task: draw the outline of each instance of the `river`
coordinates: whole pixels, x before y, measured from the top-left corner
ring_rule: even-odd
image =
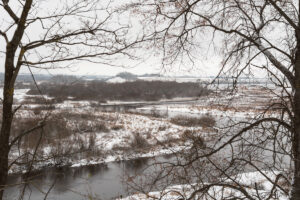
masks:
[[[115,199],[121,196],[125,197],[131,193],[127,190],[126,177],[129,176],[133,176],[146,167],[158,161],[171,161],[172,156],[163,157],[156,157],[154,162],[154,158],[143,158],[127,161],[112,162],[104,164],[79,167],[75,167],[48,168],[41,171],[30,174],[29,182],[23,199],[38,200],[44,199],[46,194],[50,187],[54,184],[54,186],[46,199],[53,200],[76,200],[97,199],[106,200]],[[24,180],[21,175],[10,175],[8,185],[15,185],[7,188],[5,191],[4,199],[7,200],[19,199],[20,194],[24,187],[24,184],[19,184]],[[148,170],[154,170],[154,167],[150,166]]]

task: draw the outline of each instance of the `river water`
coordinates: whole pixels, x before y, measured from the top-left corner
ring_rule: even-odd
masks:
[[[30,174],[29,183],[26,188],[24,198],[22,199],[39,200],[44,199],[49,188],[54,185],[47,198],[49,200],[75,200],[98,199],[104,200],[115,199],[121,196],[125,197],[133,191],[127,190],[126,177],[135,175],[146,167],[150,166],[148,170],[153,170],[155,168],[150,165],[157,161],[171,161],[172,156],[167,157],[156,157],[154,162],[154,158],[143,158],[127,161],[112,162],[104,164],[90,166],[86,166],[73,168],[69,167],[55,168],[50,168]],[[5,191],[4,199],[9,200],[18,199],[24,187],[24,184],[19,184],[25,181],[24,180],[21,175],[10,175],[8,185],[15,185],[7,188]]]

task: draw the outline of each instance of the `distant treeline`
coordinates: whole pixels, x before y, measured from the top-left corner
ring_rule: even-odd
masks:
[[[138,81],[119,83],[109,83],[98,81],[91,81],[85,82],[81,81],[66,85],[62,84],[52,84],[48,82],[45,82],[39,85],[39,87],[42,93],[58,100],[64,100],[71,97],[75,100],[93,100],[100,101],[104,102],[108,100],[115,100],[130,101],[139,100],[150,101],[164,99],[169,99],[177,97],[196,97],[210,94],[210,90],[202,86],[198,83],[194,83],[190,82],[180,83],[173,81],[169,82],[159,81],[148,81],[136,80]],[[35,95],[39,95],[38,89],[33,88],[26,94]]]

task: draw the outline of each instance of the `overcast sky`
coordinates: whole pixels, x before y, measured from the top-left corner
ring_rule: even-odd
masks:
[[[158,73],[168,75],[175,75],[177,76],[182,75],[205,76],[212,76],[216,75],[220,69],[221,57],[216,54],[216,49],[210,49],[211,47],[207,44],[211,41],[199,41],[202,45],[198,52],[194,52],[195,59],[193,66],[191,63],[183,61],[183,65],[174,65],[166,67],[162,67],[161,57],[152,55],[152,52],[149,52],[142,48],[136,50],[140,56],[146,60],[135,62],[128,60],[121,60],[119,63],[119,67],[108,66],[103,64],[86,62],[79,62],[73,65],[72,67],[63,69],[51,69],[47,70],[41,69],[32,69],[34,73],[45,74],[59,74],[82,75],[113,75],[125,71],[137,74],[154,73]],[[46,12],[52,9],[56,9],[60,2],[59,0],[55,0],[51,1],[40,1],[46,4],[38,10],[40,12]],[[3,29],[10,17],[2,10],[0,10],[1,15],[0,18],[0,28]],[[39,31],[34,26],[32,29],[28,30],[27,35],[38,38],[39,36]],[[5,51],[4,39],[1,36],[0,43],[0,51]],[[4,54],[1,54],[0,61],[0,66],[4,66]],[[17,2],[12,0],[10,4],[14,10],[21,10],[14,6],[13,2]],[[28,69],[24,66],[21,70],[21,73],[28,73]],[[0,67],[0,72],[4,72],[4,67]],[[208,38],[212,36],[208,35],[203,38]]]
[[[151,58],[144,62],[142,62],[134,66],[130,67],[122,67],[108,66],[106,65],[87,62],[81,62],[69,68],[61,69],[52,69],[48,70],[42,69],[33,69],[34,72],[40,74],[59,74],[82,75],[114,75],[121,72],[129,72],[140,75],[148,73],[157,73],[172,76],[192,75],[193,76],[213,76],[217,74],[219,69],[220,62],[217,62],[217,59],[207,60],[198,61],[194,66],[187,67],[183,66],[171,66],[163,67],[160,59]],[[28,69],[24,66],[21,73],[29,73]],[[3,72],[3,68],[1,68],[1,72]]]
[[[138,52],[146,61],[132,62],[127,60],[118,67],[106,66],[108,65],[85,62],[79,62],[73,65],[72,67],[64,69],[49,69],[51,70],[32,69],[34,73],[49,74],[61,74],[84,75],[114,75],[120,72],[126,71],[137,74],[154,73],[158,73],[170,75],[183,75],[206,76],[216,75],[219,69],[220,58],[216,56],[215,57],[207,56],[201,56],[201,59],[195,61],[194,65],[186,64],[188,65],[177,65],[173,66],[163,67],[161,61],[161,57],[151,55],[151,52],[148,52],[143,49],[139,49]],[[52,9],[57,9],[60,2],[59,0],[55,0],[51,1],[39,1],[43,3],[39,11],[42,12],[46,12]],[[5,30],[7,26],[7,22],[9,22],[10,18],[4,10],[0,10],[1,15],[0,18],[0,26],[1,30]],[[0,51],[2,51],[0,59],[0,66],[1,64],[0,72],[4,72],[4,60],[5,60],[3,52],[5,51],[5,43],[2,37],[0,37]],[[27,35],[34,38],[38,38],[39,32],[36,27],[33,26],[33,28],[27,31]],[[17,1],[11,0],[9,5],[20,15],[21,10],[16,4]],[[28,73],[27,67],[23,66],[20,73]],[[126,67],[120,67],[122,66],[128,66]]]

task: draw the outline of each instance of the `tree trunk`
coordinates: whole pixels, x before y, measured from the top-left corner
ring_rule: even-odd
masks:
[[[295,67],[295,83],[294,104],[294,127],[293,150],[293,155],[295,171],[294,172],[293,182],[291,194],[291,200],[299,200],[300,198],[300,33],[296,33],[297,43],[297,47]]]
[[[294,164],[295,168],[293,185],[292,192],[292,200],[299,200],[300,198],[300,88],[298,88],[300,85],[299,77],[296,84],[297,87],[295,93],[294,102],[295,100],[295,118],[294,131],[295,129],[294,135],[295,133],[293,144],[294,142]]]
[[[4,199],[3,198],[3,190],[6,184],[7,179],[8,175],[8,157],[10,149],[9,145],[9,141],[12,122],[13,116],[13,112],[12,107],[13,103],[14,83],[19,69],[15,69],[14,62],[15,57],[17,49],[21,42],[25,29],[25,25],[28,14],[32,5],[32,0],[26,0],[24,4],[22,12],[20,17],[17,23],[17,27],[12,38],[10,42],[7,43],[6,49],[5,70],[4,74],[5,76],[4,80],[3,101],[2,105],[3,105],[2,121],[0,135],[0,200]],[[19,65],[20,68],[21,64],[18,62]]]
[[[0,190],[0,200],[2,200],[3,194],[3,189],[5,185],[7,180],[8,170],[8,163],[9,143],[9,139],[11,126],[12,120],[12,102],[6,98],[4,98],[3,107],[2,124],[1,128],[0,143]],[[4,90],[5,93],[8,90]]]
[[[9,140],[12,121],[13,115],[12,107],[13,103],[13,85],[12,87],[11,82],[13,75],[13,61],[14,57],[9,57],[13,55],[11,55],[7,54],[5,65],[5,78],[4,82],[3,99],[3,106],[2,121],[0,135],[0,200],[4,199],[3,198],[3,190],[5,186],[7,180],[8,172],[8,164],[9,144]]]

